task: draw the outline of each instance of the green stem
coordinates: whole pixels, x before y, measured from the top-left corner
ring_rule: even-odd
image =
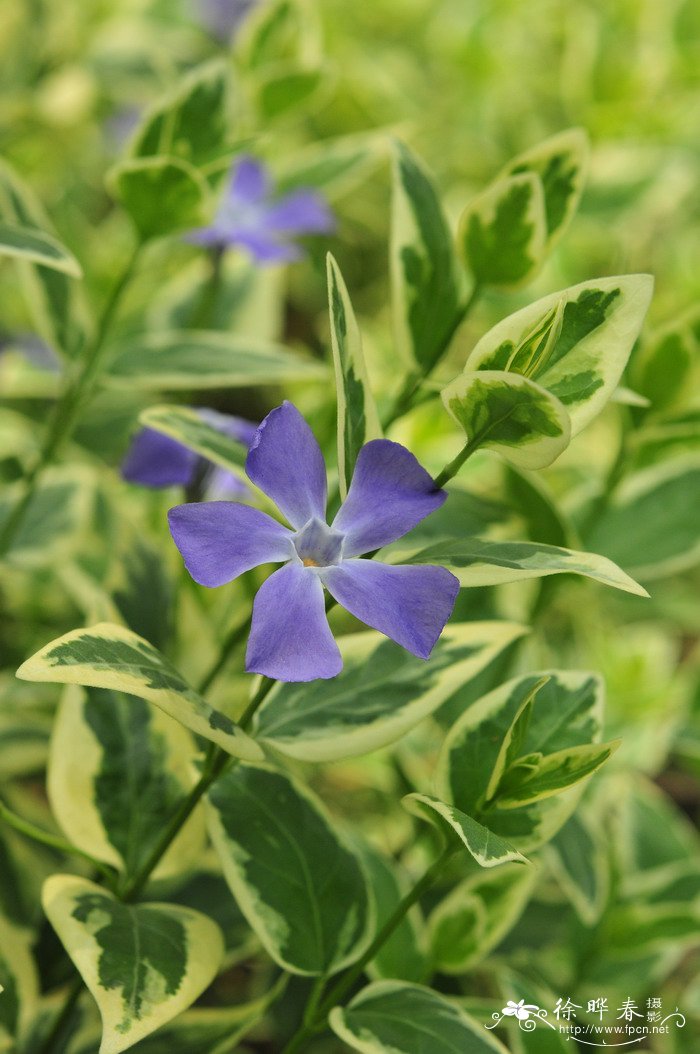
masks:
[[[209,256],[210,264],[210,273],[204,284],[199,302],[192,316],[190,328],[195,329],[202,329],[212,326],[222,284],[223,274],[224,248],[213,248]]]
[[[73,845],[59,836],[54,835],[23,819],[7,807],[4,803],[0,801],[0,819],[17,832],[37,842],[59,851],[66,855],[72,855],[83,859],[91,864],[102,876],[109,885],[113,887],[115,875],[113,871],[90,854]]]
[[[217,658],[200,682],[197,689],[200,694],[205,694],[219,675],[230,658],[232,652],[247,636],[251,623],[250,616],[240,624],[232,628],[224,639]]]
[[[440,489],[455,476],[462,466],[473,453],[479,448],[482,438],[477,436],[467,442],[457,456],[445,466],[435,478],[435,488]]]
[[[393,913],[380,929],[365,953],[353,966],[330,990],[324,999],[320,1000],[316,997],[317,1009],[314,1014],[305,1013],[305,1023],[284,1048],[283,1054],[295,1054],[302,1049],[304,1043],[323,1027],[326,1018],[331,1009],[340,1003],[352,989],[366,968],[401,923],[408,912],[435,883],[443,873],[446,863],[457,850],[450,845],[427,870],[410,891],[400,902]]]
[[[83,990],[82,978],[77,977],[72,986],[60,1011],[57,1015],[39,1050],[39,1054],[53,1054],[57,1049],[61,1049],[60,1044],[64,1028],[68,1025],[70,1018]]]
[[[137,243],[111,292],[102,312],[95,336],[78,374],[74,380],[69,379],[62,395],[55,405],[46,435],[37,459],[25,478],[23,493],[6,520],[0,533],[0,556],[7,552],[24,519],[44,472],[55,460],[61,448],[73,432],[85,401],[90,397],[103,364],[105,349],[105,341],[123,293],[133,276],[143,243]]]

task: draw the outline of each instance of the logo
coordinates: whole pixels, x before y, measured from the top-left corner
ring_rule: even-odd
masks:
[[[610,1007],[607,998],[600,997],[588,1000],[582,1020],[578,1018],[577,1011],[584,1011],[583,1005],[575,1004],[569,996],[565,1000],[559,997],[553,1010],[553,1021],[547,1009],[521,999],[518,1003],[510,999],[502,1010],[492,1014],[492,1023],[484,1025],[486,1029],[494,1029],[506,1019],[515,1020],[522,1031],[531,1032],[542,1025],[584,1045],[594,1047],[631,1047],[653,1036],[670,1034],[673,1028],[685,1028],[686,1017],[677,1007],[671,1012],[665,1014],[660,997],[647,998],[645,1006],[640,1008],[630,997],[615,1009]]]

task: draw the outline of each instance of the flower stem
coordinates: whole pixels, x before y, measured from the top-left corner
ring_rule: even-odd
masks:
[[[104,360],[105,341],[123,293],[133,276],[143,243],[137,242],[103,309],[95,335],[77,376],[68,379],[63,393],[55,405],[45,438],[38,456],[25,478],[23,492],[0,530],[0,556],[7,552],[23,522],[44,472],[55,460],[63,444],[68,440],[76,425],[81,409],[92,393]]]
[[[319,999],[316,990],[311,994],[317,1005],[317,1011],[305,1014],[305,1022],[284,1049],[283,1054],[295,1054],[302,1049],[304,1043],[324,1026],[326,1017],[332,1008],[339,1004],[353,987],[369,964],[398,927],[412,906],[417,903],[424,893],[433,886],[444,870],[447,861],[456,851],[456,847],[448,846],[401,901],[392,914],[380,929],[364,954],[339,980],[330,990],[324,999]]]
[[[205,694],[221,672],[230,658],[232,652],[247,636],[251,623],[251,617],[248,617],[241,623],[231,629],[225,638],[215,661],[200,682],[197,689],[200,694]]]
[[[101,875],[108,884],[113,888],[115,875],[111,869],[93,856],[60,837],[47,832],[16,814],[0,800],[0,819],[17,832],[37,842],[57,850],[67,855],[71,855],[82,858],[91,864]]]
[[[440,489],[455,476],[462,466],[472,454],[476,452],[481,442],[481,437],[476,436],[469,440],[455,458],[447,464],[435,478],[435,488]]]

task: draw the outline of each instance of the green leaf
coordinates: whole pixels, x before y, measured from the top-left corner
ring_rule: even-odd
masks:
[[[515,157],[505,167],[502,176],[507,177],[531,172],[538,176],[542,184],[544,194],[547,228],[547,248],[551,249],[564,233],[579,204],[587,169],[589,149],[588,137],[583,129],[575,128],[563,131]]]
[[[162,156],[131,159],[117,165],[108,174],[108,187],[130,215],[142,241],[173,234],[202,224],[207,188],[204,179],[194,167],[182,159]]]
[[[82,296],[82,287],[73,281],[69,275],[26,259],[18,259],[17,263],[26,296],[26,301],[37,331],[54,348],[72,356],[81,350],[86,334],[85,308]],[[52,227],[43,209],[30,190],[9,166],[0,160],[0,216],[7,224],[46,232],[53,236]]]
[[[584,784],[580,783],[561,794],[516,808],[498,809],[491,798],[505,761],[512,765],[514,759],[503,746],[532,696],[533,688],[539,686],[524,737],[517,736],[521,755],[539,754],[546,757],[561,751],[600,742],[602,735],[603,705],[601,680],[591,673],[547,671],[515,678],[485,696],[467,710],[447,734],[438,762],[436,785],[438,794],[461,810],[479,819],[496,833],[526,852],[549,840],[571,816],[581,796]]]
[[[389,552],[396,563],[423,564],[436,564],[448,567],[455,573],[463,586],[488,586],[557,574],[569,573],[582,575],[609,586],[640,596],[648,596],[647,591],[607,558],[588,553],[527,541],[495,541],[468,536],[463,538],[447,538],[439,540],[416,552],[408,553],[401,549],[401,542]]]
[[[682,572],[696,565],[700,559],[700,534],[697,511],[700,506],[700,458],[688,456],[663,462],[643,470],[625,479],[587,537],[587,544],[614,559],[621,557],[634,576],[646,581]]]
[[[192,1004],[215,977],[223,954],[223,941],[217,926],[203,914],[179,906],[166,904],[125,905],[91,882],[68,875],[54,875],[45,882],[42,898],[44,910],[96,1002],[102,1018],[103,1032],[100,1054],[118,1054],[155,1030]]]
[[[227,880],[247,920],[272,958],[289,972],[307,975],[333,974],[360,956],[371,934],[372,921],[365,876],[358,859],[334,829],[320,802],[303,786],[282,773],[266,767],[240,765],[220,778],[208,794],[209,830]]]
[[[115,609],[129,628],[162,651],[169,645],[172,631],[174,600],[174,590],[173,583],[161,551],[146,540],[137,527],[136,531],[127,533],[118,555],[114,575],[107,583]]]
[[[581,807],[568,821],[555,836],[546,848],[546,858],[560,886],[583,923],[588,926],[595,925],[604,909],[608,894],[610,879],[606,835],[600,830],[601,824]]]
[[[396,143],[394,158],[391,239],[391,267],[392,307],[396,345],[413,369],[417,366],[423,372],[433,367],[446,349],[463,313],[464,294],[463,281],[453,245],[453,240],[431,179],[417,158],[402,143]]]
[[[261,122],[270,121],[292,110],[311,105],[312,100],[329,84],[330,69],[324,65],[305,68],[296,60],[277,63],[268,67],[257,78],[253,84],[253,90],[255,102]]]
[[[522,626],[505,622],[471,622],[448,624],[427,663],[418,659],[374,631],[349,635],[338,640],[344,663],[343,671],[330,681],[278,684],[270,693],[256,715],[255,735],[262,743],[300,761],[329,761],[368,753],[397,740],[488,666],[492,660],[526,631]]]
[[[506,1048],[463,1010],[429,988],[398,981],[379,981],[371,984],[354,997],[347,1008],[337,1007],[330,1012],[329,1023],[336,1035],[352,1049],[367,1054],[475,1054],[507,1054]]]
[[[251,485],[244,471],[247,452],[247,448],[241,443],[214,427],[194,409],[173,405],[164,405],[149,408],[139,415],[139,422],[146,427],[156,430],[176,440],[212,462],[233,473],[249,485]]]
[[[434,967],[442,973],[459,975],[469,970],[495,948],[511,929],[525,909],[539,875],[535,868],[510,864],[492,871],[473,874],[457,885],[431,914],[428,922]]]
[[[500,809],[518,808],[529,803],[544,799],[561,791],[588,777],[610,758],[619,745],[620,740],[605,744],[586,744],[561,750],[545,757],[536,752],[518,759],[504,774],[495,794],[495,806]]]
[[[314,23],[310,24],[309,11],[300,9],[299,5],[292,0],[269,0],[271,1],[255,8],[246,18],[236,37],[236,48],[241,59],[252,70],[296,56],[300,48],[304,31],[314,30]]]
[[[495,370],[484,370],[479,372],[468,371],[461,374],[442,391],[442,399],[447,410],[465,432],[471,444],[495,450],[511,463],[523,468],[542,468],[552,463],[569,444],[571,429],[570,418],[565,408],[558,399],[538,384],[519,374]]]
[[[310,144],[289,157],[279,158],[281,166],[277,173],[276,187],[280,194],[300,187],[312,187],[321,190],[332,199],[353,189],[365,173],[377,163],[385,140],[378,134],[371,132],[328,138]]]
[[[414,906],[405,916],[368,966],[367,971],[371,978],[388,978],[416,982],[421,981],[430,971],[425,938],[425,924],[418,906]],[[368,875],[370,891],[374,900],[376,914],[375,929],[377,933],[389,919],[400,902],[410,891],[410,881],[397,862],[389,858],[367,842],[357,840],[357,846]]]
[[[16,1038],[25,1030],[35,1015],[39,991],[39,981],[35,964],[31,952],[32,936],[30,932],[20,928],[0,914],[0,1050],[14,1051]]]
[[[410,812],[433,825],[440,831],[447,841],[467,850],[481,868],[490,868],[510,862],[529,863],[515,847],[488,828],[457,808],[433,796],[417,793],[412,793],[403,798],[403,803]]]
[[[325,377],[325,369],[318,364],[295,355],[281,346],[252,337],[247,338],[216,331],[192,331],[184,330],[134,336],[122,350],[118,349],[110,368],[110,379],[133,388],[158,391],[167,390],[245,387]]]
[[[648,275],[628,275],[591,280],[549,295],[507,317],[482,337],[469,357],[465,372],[506,370],[525,374],[564,405],[571,419],[571,434],[576,435],[598,414],[617,387],[635,341],[639,334],[652,295],[653,279]],[[532,337],[544,328],[556,337],[533,356]],[[553,326],[555,313],[562,312],[559,328]]]
[[[78,260],[54,237],[34,228],[5,223],[0,223],[0,254],[30,261],[78,279],[83,275]]]
[[[145,701],[103,689],[81,690],[71,685],[64,694],[54,727],[46,782],[52,810],[62,830],[74,845],[133,876],[151,853],[163,829],[193,785],[196,775],[191,764],[196,748],[191,735],[181,725]],[[194,813],[172,844],[156,871],[156,878],[177,873],[193,865],[204,848],[204,818],[200,811]]]
[[[50,643],[25,662],[16,673],[20,679],[82,685],[122,692],[148,700],[195,733],[215,743],[234,756],[254,760],[262,756],[260,749],[229,717],[213,708],[192,689],[168,660],[146,641],[124,627],[108,623],[101,623],[91,627],[72,631]]]
[[[478,286],[511,287],[526,283],[532,278],[542,263],[547,235],[547,226],[544,195],[540,179],[533,173],[526,172],[496,182],[469,203],[461,216],[457,239],[458,247]]]
[[[698,325],[700,321],[700,311],[694,307],[672,322],[656,330],[644,344],[634,364],[633,375],[635,389],[649,399],[654,411],[665,410],[682,401],[688,390],[686,386],[691,380],[691,370],[698,353],[700,343]]]
[[[21,524],[4,559],[12,566],[34,568],[52,565],[59,559],[65,559],[80,543],[89,512],[92,495],[91,477],[82,471],[57,469],[43,477],[36,490]],[[4,488],[0,503],[0,529],[24,493],[24,484],[18,483]]]
[[[366,369],[360,332],[345,283],[335,259],[328,253],[327,260],[327,275],[331,340],[335,373],[337,401],[338,457],[339,487],[342,499],[346,496],[360,449],[367,442],[381,436],[382,432]]]
[[[200,65],[179,80],[175,90],[156,102],[141,122],[130,145],[130,156],[137,158],[158,156],[182,159],[195,166],[202,166],[217,158],[225,147],[231,124],[231,107],[230,92],[231,72],[228,62],[218,59]]]

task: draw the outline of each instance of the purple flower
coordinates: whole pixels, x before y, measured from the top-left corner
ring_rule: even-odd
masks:
[[[154,488],[163,488],[171,486],[190,486],[209,463],[197,453],[178,441],[153,429],[145,427],[136,434],[122,464],[121,473],[125,480]],[[235,416],[222,414],[206,408],[199,408],[198,413],[209,424],[248,447],[256,433],[257,425]],[[248,488],[237,476],[218,466],[212,466],[207,481],[207,490],[212,497],[239,497],[248,493]]]
[[[9,351],[17,350],[28,363],[38,369],[51,373],[59,373],[61,369],[61,361],[55,352],[44,340],[33,334],[20,334],[13,336],[0,336],[0,356]]]
[[[193,14],[202,25],[214,36],[223,41],[227,41],[238,29],[249,13],[256,4],[257,0],[195,0]]]
[[[187,241],[220,251],[238,245],[248,250],[258,263],[276,263],[299,259],[304,253],[292,239],[305,234],[330,233],[335,227],[333,214],[322,196],[311,189],[300,189],[275,198],[273,194],[269,174],[263,165],[251,157],[243,157],[232,171],[227,186],[212,223],[208,226],[196,229],[187,235]]]
[[[342,658],[330,630],[325,611],[323,587],[348,611],[419,657],[427,659],[453,609],[460,583],[447,569],[430,566],[396,566],[359,558],[402,536],[446,501],[446,492],[435,490],[434,481],[405,447],[387,440],[372,440],[360,452],[348,496],[330,526],[326,522],[327,479],[322,453],[306,421],[291,403],[286,402],[266,416],[251,443],[246,463],[247,476],[272,499],[291,526],[291,530],[252,506],[227,501],[179,505],[169,511],[170,531],[192,577],[203,586],[218,587],[262,563],[284,563],[264,583],[256,595],[245,669],[286,681],[303,681],[336,676],[342,668]]]

